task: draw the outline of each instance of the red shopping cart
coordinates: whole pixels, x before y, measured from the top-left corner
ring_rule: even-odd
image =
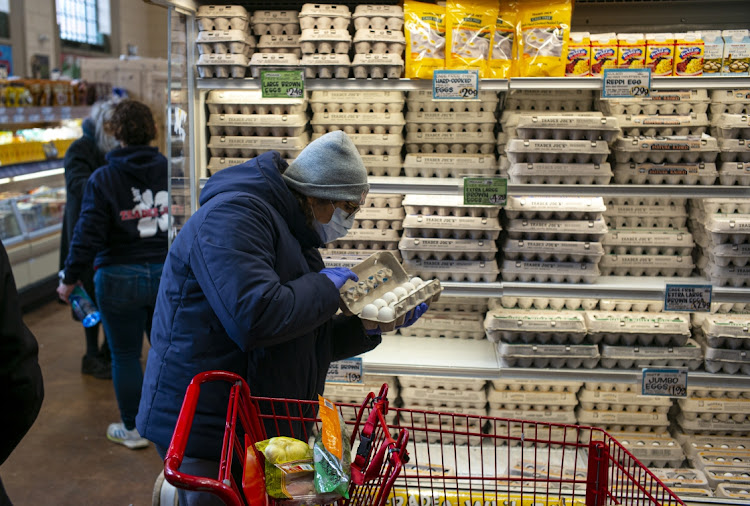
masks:
[[[484,416],[458,402],[451,408],[465,413],[447,413],[422,409],[392,408],[389,412],[390,430],[407,430],[409,434],[407,447],[409,458],[393,488],[389,506],[423,505],[436,506],[497,506],[504,505],[527,506],[594,506],[617,505],[640,506],[674,506],[685,504],[617,441],[602,429],[592,427]],[[538,411],[539,417],[555,418],[555,412]]]
[[[266,496],[264,483],[254,486],[242,482],[248,466],[262,464],[260,453],[255,450],[254,443],[267,439],[266,427],[272,427],[273,432],[308,441],[312,431],[320,430],[321,419],[317,417],[317,401],[276,399],[252,396],[246,382],[238,374],[222,371],[210,371],[196,375],[188,386],[170,445],[165,456],[164,475],[171,484],[184,489],[210,492],[218,496],[229,506],[252,506],[282,504]],[[407,457],[405,449],[408,441],[407,430],[397,430],[394,440],[384,419],[390,410],[387,395],[388,386],[384,384],[378,396],[371,392],[361,405],[341,403],[337,406],[351,433],[352,452],[351,479],[348,500],[341,500],[336,504],[378,506],[386,504],[391,489]],[[188,475],[179,471],[195,414],[202,383],[221,381],[231,383],[222,449],[219,461],[219,473],[217,479]]]

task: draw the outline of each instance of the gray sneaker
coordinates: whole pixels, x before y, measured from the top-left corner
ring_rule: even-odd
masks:
[[[149,447],[149,441],[141,436],[140,435],[136,428],[129,430],[125,429],[124,424],[120,422],[109,424],[107,431],[107,437],[110,441],[121,444],[131,449],[137,449]]]

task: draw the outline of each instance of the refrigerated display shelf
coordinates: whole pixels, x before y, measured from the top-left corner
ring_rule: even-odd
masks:
[[[10,178],[20,176],[41,172],[49,171],[63,168],[63,159],[52,159],[41,161],[6,165],[4,166],[0,166],[0,181],[6,178]]]
[[[11,125],[35,123],[56,122],[64,120],[84,118],[90,114],[91,106],[31,106],[29,107],[0,107],[0,128]]]

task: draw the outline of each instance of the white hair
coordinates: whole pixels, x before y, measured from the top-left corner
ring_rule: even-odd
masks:
[[[94,124],[94,133],[97,146],[101,153],[105,154],[115,148],[119,147],[119,143],[111,134],[107,133],[105,126],[106,122],[111,118],[113,110],[119,99],[111,98],[112,99],[98,101],[94,103],[91,110],[90,117]]]

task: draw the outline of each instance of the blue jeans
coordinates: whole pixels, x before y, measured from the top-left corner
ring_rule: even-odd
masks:
[[[99,268],[94,276],[97,304],[102,316],[102,321],[111,351],[113,383],[122,421],[126,429],[130,430],[135,427],[135,419],[139,405],[143,378],[143,373],[140,361],[142,350],[144,332],[151,327],[151,320],[154,310],[163,264],[125,264],[104,266]]]
[[[188,475],[206,477],[216,480],[219,474],[219,462],[195,458],[184,456],[179,471]],[[223,506],[225,503],[217,496],[208,492],[189,491],[184,489],[178,488],[179,506]],[[159,445],[154,445],[163,462],[165,458],[167,450]]]

